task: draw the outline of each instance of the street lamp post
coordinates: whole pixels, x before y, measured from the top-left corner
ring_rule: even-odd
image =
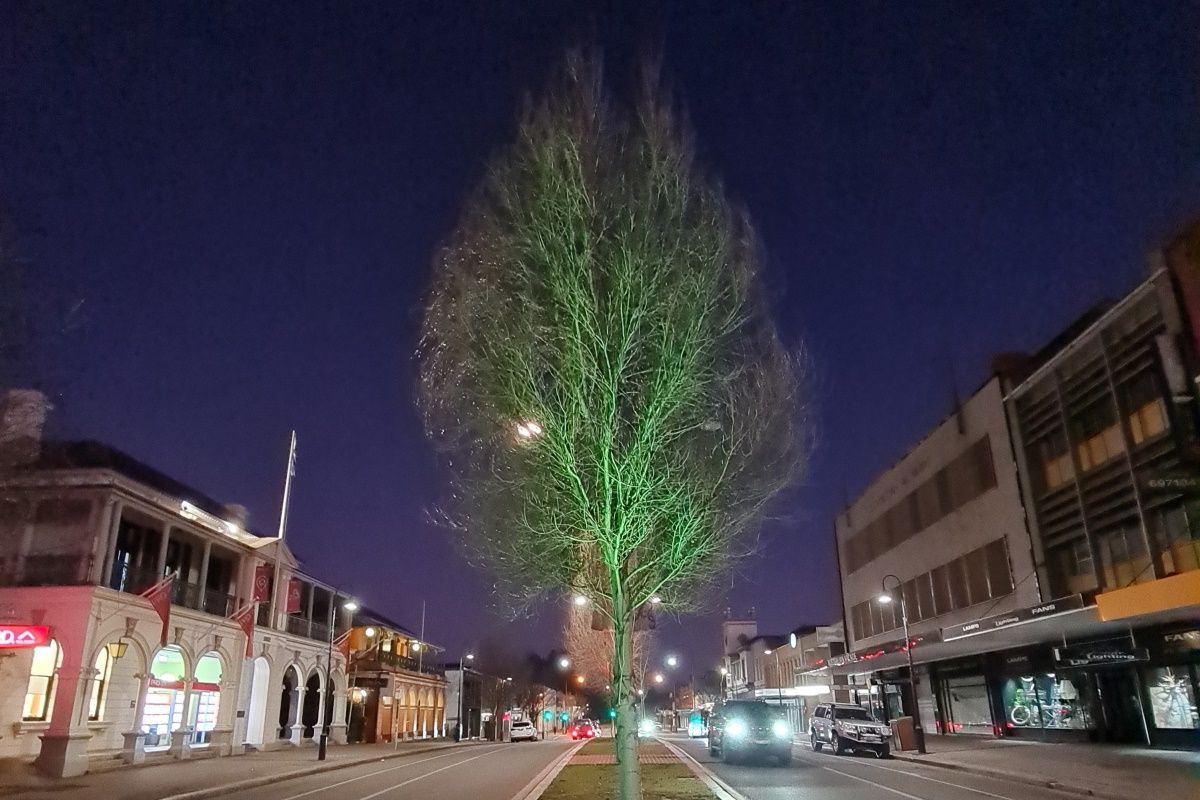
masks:
[[[463,722],[464,706],[464,697],[466,685],[465,680],[465,666],[464,661],[473,661],[474,657],[474,653],[467,653],[460,656],[460,665],[459,676],[460,684],[458,694],[458,736],[459,742],[470,736],[464,737],[464,726]]]
[[[568,657],[564,656],[559,659],[558,664],[559,669],[565,673],[563,677],[563,691],[561,701],[565,707],[568,690],[569,678],[569,673],[566,672],[570,666],[571,662]],[[560,721],[560,716],[558,708],[558,704],[556,701],[556,709],[554,723],[554,731],[558,733]]]
[[[774,654],[776,667],[777,679],[777,697],[782,710],[784,702],[782,691],[782,672],[779,657],[778,647],[774,649],[764,649],[764,655],[770,655]]]
[[[332,602],[333,598],[331,598],[330,622],[328,636],[327,663],[327,671],[324,692],[327,706],[333,699],[329,697],[332,680],[332,654],[334,638],[334,634],[336,627],[336,608]],[[328,725],[322,724],[322,731],[319,738],[318,755],[318,760],[323,761],[327,757]],[[342,603],[342,608],[352,613],[358,609],[358,604],[351,599]],[[332,721],[332,714],[327,712],[324,716]]]
[[[902,583],[897,576],[890,574],[885,576],[882,581],[883,592],[878,599],[880,603],[885,605],[892,603],[895,599],[887,586],[887,581],[890,577],[896,581],[895,592],[899,597],[904,639],[904,648],[907,658],[909,684],[914,724],[914,731],[918,754],[925,754],[926,750],[924,733],[915,689],[916,677],[911,650],[912,644],[909,632],[906,607],[902,588]]]

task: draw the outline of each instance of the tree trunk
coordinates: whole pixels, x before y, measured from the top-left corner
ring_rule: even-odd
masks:
[[[616,743],[618,797],[622,800],[642,800],[637,729],[637,698],[633,687],[632,672],[632,659],[634,628],[633,621],[620,613],[614,624],[614,639],[613,682],[616,689]]]

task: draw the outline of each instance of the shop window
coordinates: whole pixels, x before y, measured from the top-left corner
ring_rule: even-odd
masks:
[[[1010,678],[1003,683],[1001,692],[1007,727],[1011,729],[1061,729],[1086,730],[1092,726],[1087,711],[1087,704],[1074,680],[1069,677],[1058,679],[1054,672]]]
[[[170,733],[182,726],[184,715],[183,704],[186,670],[182,652],[177,646],[171,645],[159,650],[152,662],[142,718],[142,731],[146,734],[145,743],[147,748],[166,749],[170,744]]]
[[[220,685],[222,674],[222,667],[219,657],[214,653],[208,653],[199,659],[195,670],[192,688],[192,705],[190,725],[193,731],[193,744],[207,744],[211,742],[212,732],[216,726],[220,697]]]
[[[45,645],[34,648],[33,657],[22,716],[23,721],[49,721],[52,711],[56,685],[56,673],[62,662],[62,654],[61,649],[55,640],[51,640]]]
[[[983,548],[985,557],[990,596],[994,598],[1008,595],[1012,590],[1012,578],[1009,564],[1006,540],[1002,538],[993,541]]]
[[[1155,727],[1161,729],[1200,729],[1200,712],[1198,712],[1194,687],[1186,666],[1179,666],[1154,668],[1146,671],[1146,680]]]
[[[1114,589],[1155,578],[1140,527],[1136,524],[1128,524],[1119,528],[1111,530],[1097,536],[1096,541],[1102,569],[1101,573],[1105,588]]]
[[[945,723],[945,733],[993,734],[993,726],[991,710],[989,706],[987,684],[982,676],[964,676],[946,679],[943,693],[948,718]]]
[[[1119,426],[1116,422],[1115,412],[1111,403],[1106,397],[1093,403],[1074,418],[1077,431],[1077,452],[1081,471],[1086,471],[1102,465],[1124,452],[1124,448]]]
[[[1144,372],[1122,386],[1122,391],[1129,414],[1128,418],[1131,441],[1135,446],[1154,438],[1166,431],[1169,424],[1165,404],[1152,373]]]
[[[113,665],[113,660],[106,646],[98,652],[94,666],[94,674],[88,709],[88,720],[97,721],[103,718],[104,707]]]

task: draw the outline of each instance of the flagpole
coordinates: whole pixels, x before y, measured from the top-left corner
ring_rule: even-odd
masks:
[[[272,581],[273,585],[270,603],[270,614],[269,627],[273,627],[277,624],[278,600],[282,576],[281,563],[281,551],[286,532],[292,485],[295,469],[297,439],[295,429],[291,435],[284,490],[283,494],[275,553]]]

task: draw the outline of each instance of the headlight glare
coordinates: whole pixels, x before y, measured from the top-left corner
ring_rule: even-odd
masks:
[[[775,720],[772,725],[772,731],[775,736],[781,738],[786,738],[790,736],[790,729],[787,723],[783,720]]]
[[[736,719],[729,722],[726,729],[726,734],[732,738],[739,738],[746,735],[748,730],[745,722],[739,719]]]

